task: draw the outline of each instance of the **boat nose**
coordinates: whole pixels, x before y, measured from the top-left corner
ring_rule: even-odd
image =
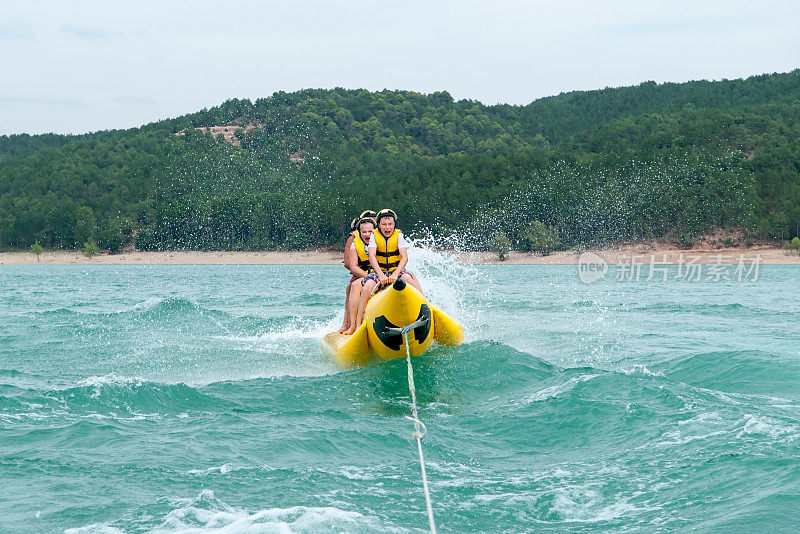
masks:
[[[397,291],[402,291],[406,286],[406,282],[400,278],[398,278],[393,284],[393,289]]]

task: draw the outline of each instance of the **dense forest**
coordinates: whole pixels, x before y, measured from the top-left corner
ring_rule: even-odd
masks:
[[[537,100],[526,106],[487,106],[472,100],[455,101],[446,91],[426,95],[408,91],[312,90],[276,94],[253,101],[232,99],[215,108],[137,128],[78,135],[15,135],[0,137],[0,249],[28,248],[36,241],[46,248],[77,248],[92,238],[112,253],[128,245],[143,249],[270,250],[340,245],[350,219],[363,209],[391,207],[400,213],[400,226],[411,234],[430,234],[479,249],[500,232],[518,249],[535,249],[536,234],[546,230],[560,247],[660,238],[687,244],[720,228],[741,241],[781,241],[800,234],[800,69],[789,73],[756,76],[743,80],[656,84],[569,93]]]

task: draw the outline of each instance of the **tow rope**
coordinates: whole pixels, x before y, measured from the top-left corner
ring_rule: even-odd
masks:
[[[423,422],[419,420],[416,402],[413,369],[410,357],[410,351],[408,333],[425,322],[424,318],[401,329],[398,329],[405,339],[408,381],[411,400],[412,416],[406,416],[406,418],[413,422],[415,430],[412,436],[416,441],[418,450],[422,476],[422,480],[426,504],[430,530],[432,534],[436,534],[437,532],[433,514],[432,505],[427,479],[426,469],[421,444],[421,440],[426,435],[427,430]]]

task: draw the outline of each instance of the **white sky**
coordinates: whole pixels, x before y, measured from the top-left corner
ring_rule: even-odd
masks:
[[[292,91],[304,88],[408,89],[423,92],[447,90],[457,99],[470,98],[486,103],[526,104],[534,99],[567,91],[637,84],[650,79],[658,82],[747,77],[755,74],[790,71],[800,66],[800,3],[789,0],[752,2],[735,0],[509,1],[316,1],[245,2],[146,0],[132,2],[4,0],[0,16],[0,133],[74,133],[135,126],[221,104],[226,98],[263,98],[279,90]]]

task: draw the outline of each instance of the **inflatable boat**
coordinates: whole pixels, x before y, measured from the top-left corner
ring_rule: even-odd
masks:
[[[461,324],[429,303],[417,289],[399,278],[390,286],[373,295],[366,307],[363,322],[352,335],[344,335],[333,330],[322,337],[322,350],[325,355],[344,369],[359,367],[391,359],[406,357],[406,345],[402,329],[408,328],[409,351],[412,357],[422,354],[435,342],[440,345],[455,346],[463,343],[464,333]]]

